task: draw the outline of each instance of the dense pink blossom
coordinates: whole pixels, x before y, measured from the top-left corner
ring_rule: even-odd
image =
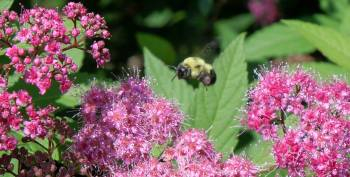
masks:
[[[186,165],[191,163],[194,162],[198,163],[203,161],[204,162],[208,161],[207,160],[211,161],[215,163],[220,159],[220,154],[216,153],[215,151],[212,143],[208,140],[206,135],[204,131],[199,131],[195,129],[190,129],[183,133],[175,142],[174,150],[174,154],[173,158],[178,162],[179,166],[179,168],[185,168]],[[166,151],[165,155],[168,155]]]
[[[16,12],[4,10],[0,15],[0,38],[4,44],[0,47],[6,47],[6,54],[11,60],[10,65],[14,68],[17,73],[24,75],[24,79],[27,83],[35,85],[39,90],[39,94],[45,94],[48,89],[52,86],[52,79],[59,83],[61,92],[67,92],[73,83],[68,75],[77,71],[78,67],[73,58],[68,57],[65,51],[75,48],[82,49],[84,45],[83,42],[84,35],[89,38],[107,39],[110,37],[105,20],[99,14],[88,13],[85,7],[80,3],[75,3],[71,2],[63,8],[64,17],[55,9],[49,9],[40,7],[36,7],[32,9],[24,9],[19,16]],[[98,66],[104,65],[110,58],[109,50],[105,47],[103,39],[98,42],[94,41],[91,50],[88,50],[96,61]],[[65,25],[65,16],[75,25],[69,28]],[[92,30],[93,36],[87,35]],[[82,25],[77,25],[80,20]]]
[[[248,160],[243,158],[244,157],[237,156],[233,156],[230,158],[225,162],[224,163],[222,169],[222,173],[224,176],[231,177],[236,176],[243,177],[247,176],[252,177],[257,176],[258,170],[258,169],[253,163]]]
[[[219,163],[215,163],[211,161],[207,160],[203,160],[203,161],[196,162],[194,161],[186,164],[180,167],[179,166],[178,172],[181,177],[200,177],[204,176],[209,177],[222,177],[221,172],[220,165]]]
[[[76,20],[82,16],[86,15],[87,11],[87,9],[80,3],[69,2],[63,9],[63,11],[67,17],[73,20]]]
[[[0,125],[0,150],[13,150],[16,146],[17,142],[15,138],[9,134],[10,129],[17,130],[21,130],[23,123],[23,130],[25,135],[33,139],[39,137],[44,138],[47,134],[47,130],[53,126],[50,114],[56,109],[50,106],[40,109],[35,109],[33,104],[32,99],[28,92],[23,90],[20,90],[16,92],[12,92],[2,91],[0,94],[0,110],[1,114]],[[25,122],[24,118],[29,118]]]
[[[171,163],[169,162],[161,162],[157,159],[153,158],[150,159],[137,165],[132,171],[129,175],[133,177],[142,176],[157,177],[164,176],[171,176],[175,177],[179,176],[173,168]]]
[[[350,120],[348,119],[350,111],[349,98],[350,100],[350,86],[345,82],[338,79],[334,79],[329,82],[317,82],[313,75],[299,69],[293,72],[288,72],[286,67],[277,67],[260,75],[258,83],[248,94],[250,101],[247,107],[247,119],[242,121],[247,124],[249,128],[254,130],[261,134],[265,139],[269,139],[273,141],[273,153],[278,167],[283,168],[287,168],[290,176],[306,176],[306,169],[308,169],[318,176],[350,176],[350,160],[348,156],[350,149]],[[295,126],[286,125],[286,122],[294,116],[298,121]]]
[[[100,86],[93,86],[89,91],[85,93],[82,99],[81,112],[80,110],[84,123],[98,123],[97,121],[101,118],[101,114],[110,104],[116,97],[116,91],[113,91],[113,89],[106,89]]]
[[[0,76],[0,88],[5,88],[7,85],[7,81],[4,77]]]
[[[287,133],[287,134],[282,140],[278,141],[274,144],[273,151],[277,165],[282,168],[287,168],[288,170],[288,174],[295,177],[300,176],[305,176],[304,170],[306,166],[307,155],[300,139],[302,139],[303,134],[300,132],[296,131],[296,132],[291,131]]]
[[[280,17],[280,14],[277,5],[277,0],[250,0],[248,3],[248,7],[250,11],[254,16],[256,20],[256,22],[262,25],[266,25],[270,24],[275,21]]]
[[[75,155],[79,158],[81,158],[80,162],[84,164],[99,164],[102,168],[107,164],[111,164],[117,158],[115,154],[114,144],[113,146],[116,132],[113,132],[113,130],[100,126],[97,124],[88,124],[83,127],[75,137],[74,141],[75,141],[74,147],[75,151]]]
[[[99,66],[100,66],[104,65],[106,61],[108,61],[110,57],[109,50],[110,49],[104,48],[106,44],[102,41],[95,42],[91,45],[91,53],[94,59],[95,59]]]
[[[249,161],[239,156],[233,156],[224,162],[220,153],[216,153],[213,148],[213,144],[208,139],[204,131],[193,129],[185,130],[182,135],[178,136],[174,142],[174,145],[166,148],[160,160],[153,157],[148,158],[139,163],[135,164],[129,171],[113,171],[111,176],[115,177],[128,176],[132,177],[141,176],[147,176],[156,177],[160,176],[189,177],[244,177],[248,176],[255,177],[259,169]]]
[[[274,68],[268,72],[263,72],[259,77],[259,81],[254,89],[250,90],[248,96],[250,100],[247,110],[247,119],[245,122],[249,128],[253,129],[262,134],[265,139],[272,139],[277,138],[277,132],[280,125],[273,122],[280,122],[281,116],[284,116],[288,113],[293,113],[300,116],[306,105],[313,101],[315,90],[317,90],[317,85],[311,74],[298,70],[295,74],[291,75],[285,70],[286,68],[281,67],[279,68]]]
[[[169,139],[177,135],[183,118],[182,114],[176,106],[172,103],[160,98],[155,97],[148,85],[148,82],[143,79],[132,78],[123,81],[118,89],[108,89],[101,87],[93,87],[83,98],[82,116],[85,121],[84,126],[74,138],[74,150],[78,155],[86,164],[91,165],[97,164],[103,168],[112,168],[116,171],[125,171],[129,165],[140,163],[150,158],[149,154],[154,144],[159,143],[164,143]],[[122,162],[118,164],[118,160]]]

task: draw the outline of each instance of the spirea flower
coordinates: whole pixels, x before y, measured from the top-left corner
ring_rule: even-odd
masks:
[[[63,9],[63,11],[69,19],[76,20],[80,17],[86,15],[87,11],[87,9],[80,3],[69,2]]]
[[[208,139],[204,131],[200,131],[195,129],[189,129],[176,139],[174,147],[168,149],[164,152],[163,157],[166,161],[172,160],[176,160],[178,167],[178,172],[180,176],[189,176],[194,177],[207,176],[211,177],[220,176],[221,169],[220,162],[221,154],[215,152],[213,145]]]
[[[303,146],[300,140],[301,140],[303,135],[301,132],[295,131],[296,132],[291,131],[287,133],[287,134],[284,138],[274,144],[273,151],[277,165],[282,168],[287,168],[288,170],[288,174],[292,176],[305,176],[305,174],[304,170],[306,166],[306,161],[307,157],[306,150]]]
[[[91,53],[94,59],[95,59],[99,66],[100,66],[104,65],[106,61],[108,61],[110,57],[109,49],[105,48],[105,43],[102,41],[95,42],[91,45]]]
[[[300,115],[304,109],[305,105],[310,104],[314,98],[315,90],[317,90],[317,85],[311,74],[299,70],[294,74],[289,74],[284,66],[279,68],[274,68],[268,72],[263,72],[259,77],[259,81],[254,89],[249,91],[248,96],[250,100],[247,109],[247,120],[244,120],[248,127],[263,135],[264,139],[273,139],[278,137],[277,132],[280,125],[275,123],[282,121],[281,118],[289,113],[293,113],[297,115]]]
[[[214,149],[213,144],[208,140],[206,135],[204,131],[199,131],[195,129],[190,129],[182,134],[175,142],[173,157],[178,163],[180,168],[183,167],[192,162],[198,162],[207,161],[217,162],[220,158],[220,154],[216,153]],[[165,155],[168,155],[169,152],[166,152]]]
[[[6,56],[10,58],[10,66],[19,74],[23,74],[25,82],[36,86],[39,90],[39,94],[45,94],[48,89],[52,86],[52,79],[59,83],[61,92],[67,92],[73,83],[68,75],[77,71],[78,67],[73,58],[67,56],[65,52],[74,48],[83,49],[84,36],[90,38],[108,39],[110,37],[105,20],[99,14],[88,13],[85,7],[80,3],[75,3],[71,2],[63,8],[63,16],[55,9],[49,9],[40,7],[36,7],[32,9],[26,9],[19,15],[15,12],[6,10],[0,13],[0,29],[1,27],[0,38],[4,43],[1,47],[6,47]],[[88,51],[97,62],[98,68],[110,60],[109,50],[105,47],[103,39],[94,43]],[[69,27],[65,24],[70,20],[74,27]]]
[[[251,13],[254,15],[256,22],[260,24],[261,25],[266,25],[270,24],[278,19],[280,15],[279,12],[277,5],[277,1],[275,0],[250,0],[248,3],[248,7]]]
[[[232,177],[234,176],[243,177],[247,176],[252,177],[257,176],[258,170],[258,169],[253,163],[248,160],[238,156],[232,156],[225,162],[224,163],[222,169],[222,174],[225,176]]]
[[[204,176],[209,177],[221,177],[220,164],[211,162],[212,161],[205,160],[204,161],[188,163],[178,169],[178,172],[181,177],[200,177]]]
[[[318,176],[350,176],[350,160],[349,158],[350,144],[349,136],[350,132],[349,108],[350,88],[348,84],[338,79],[334,79],[329,82],[317,82],[313,75],[300,69],[293,72],[287,72],[288,67],[279,67],[263,73],[259,76],[259,80],[256,86],[248,94],[250,101],[247,107],[247,119],[242,121],[250,128],[261,134],[265,139],[269,139],[273,141],[273,153],[278,167],[283,168],[287,168],[291,176],[306,176],[306,170],[310,171]],[[297,125],[291,126],[286,125],[286,122],[294,116],[297,120]]]
[[[16,130],[20,130],[23,124],[23,130],[25,135],[33,139],[38,137],[42,138],[47,135],[47,130],[53,126],[52,122],[52,118],[50,114],[56,109],[50,106],[39,109],[35,109],[32,102],[32,98],[25,90],[20,90],[16,92],[12,92],[2,91],[0,94],[0,110],[1,114],[0,125],[0,151],[7,150],[12,150],[16,147],[17,141],[14,136],[9,135],[10,129]],[[27,120],[23,121],[25,117]]]
[[[244,177],[249,176],[253,177],[257,175],[258,169],[250,161],[238,156],[233,156],[224,163],[220,153],[216,153],[213,149],[213,144],[208,139],[204,131],[193,129],[189,129],[179,136],[176,139],[171,147],[167,147],[160,159],[158,159],[151,157],[140,162],[131,167],[128,171],[120,171],[116,170],[112,171],[111,176],[115,177],[130,176],[128,177],[147,176],[156,177],[160,176],[189,177]]]
[[[103,168],[111,168],[115,171],[123,172],[127,169],[129,165],[134,165],[140,163],[149,159],[149,154],[154,144],[163,144],[167,140],[177,136],[183,118],[183,114],[179,110],[176,105],[162,98],[156,97],[150,89],[146,80],[135,78],[129,78],[121,83],[119,89],[108,89],[101,87],[94,87],[83,97],[82,110],[82,114],[84,121],[84,126],[74,138],[74,152],[88,165],[98,165]]]
[[[84,123],[98,123],[97,121],[101,119],[102,119],[101,114],[110,104],[116,97],[116,92],[111,89],[106,89],[102,87],[98,86],[93,86],[89,91],[85,93],[82,99],[81,112],[82,118],[84,119]]]
[[[112,177],[122,177],[126,176],[133,177],[147,176],[148,177],[165,177],[169,176],[174,177],[180,177],[175,170],[170,162],[160,162],[158,159],[152,158],[148,160],[141,163],[134,167],[133,171],[119,173],[117,172],[112,175]]]

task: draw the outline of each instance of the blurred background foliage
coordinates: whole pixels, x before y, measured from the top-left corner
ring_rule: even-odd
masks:
[[[324,23],[328,26],[338,26],[336,21],[341,20],[340,9],[346,7],[339,3],[335,3],[331,0],[279,0],[275,2],[277,12],[271,12],[275,9],[267,9],[267,13],[278,13],[277,17],[266,23],[262,23],[251,13],[252,9],[247,8],[250,1],[246,0],[194,0],[190,1],[182,0],[146,0],[142,1],[134,0],[99,0],[95,1],[81,1],[91,11],[102,14],[106,19],[113,37],[108,44],[111,50],[112,62],[106,66],[104,70],[96,69],[94,61],[85,59],[81,71],[97,74],[112,78],[123,73],[123,68],[130,66],[143,66],[142,46],[146,46],[153,53],[167,64],[175,66],[184,58],[191,55],[204,55],[204,57],[217,53],[241,32],[248,32],[246,43],[247,58],[250,70],[258,64],[265,63],[270,60],[281,59],[293,62],[300,62],[306,60],[323,60],[322,56],[315,52],[313,47],[296,34],[292,33],[282,24],[273,24],[272,28],[264,29],[273,23],[277,23],[279,19],[303,19]],[[68,0],[35,0],[27,1],[21,0],[19,5],[16,0],[12,8],[19,10],[21,6],[30,7],[37,5],[55,8],[64,6]],[[261,0],[262,3],[269,3],[274,1]],[[346,0],[338,0],[344,3]],[[213,57],[207,57],[209,61]]]

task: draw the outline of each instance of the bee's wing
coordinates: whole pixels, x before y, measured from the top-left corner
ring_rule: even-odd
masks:
[[[199,57],[203,59],[208,63],[212,63],[212,60],[218,55],[220,51],[219,42],[217,40],[213,40],[211,41],[205,45],[201,51],[200,50]]]

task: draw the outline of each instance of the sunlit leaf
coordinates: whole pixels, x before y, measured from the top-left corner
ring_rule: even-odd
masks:
[[[292,29],[300,34],[320,51],[330,60],[335,63],[341,66],[350,70],[350,37],[339,32],[333,29],[326,27],[324,27],[310,23],[294,20],[285,20],[284,23],[288,25]]]
[[[288,56],[294,54],[300,54],[309,53],[314,51],[314,47],[306,40],[299,34],[290,29],[286,26],[282,24],[278,23],[266,27],[256,32],[247,38],[247,41],[245,46],[247,59],[249,61],[260,61],[270,57],[277,57]]]
[[[262,139],[260,135],[254,132],[250,132],[253,136],[253,141],[251,141],[249,145],[248,145],[243,149],[241,149],[238,153],[246,155],[253,163],[262,167],[266,168],[274,165],[274,158],[272,154],[272,147],[273,143],[270,141],[266,141]]]
[[[6,10],[10,9],[10,8],[12,5],[14,1],[15,0],[0,0],[0,11]]]

